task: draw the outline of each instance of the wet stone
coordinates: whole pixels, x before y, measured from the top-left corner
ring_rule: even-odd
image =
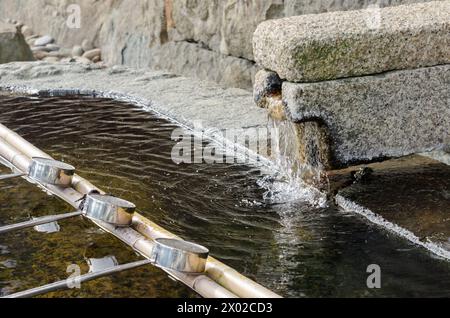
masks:
[[[54,42],[54,40],[51,36],[47,35],[45,35],[35,40],[34,45],[37,46],[44,46],[46,45]]]
[[[81,46],[74,46],[72,50],[72,56],[82,56],[84,52],[84,51]]]
[[[345,210],[359,214],[389,231],[393,232],[443,258],[450,259],[450,220],[449,216],[450,198],[450,166],[432,159],[416,155],[408,157],[370,165],[373,171],[370,176],[362,181],[358,180],[351,180],[353,169],[348,169],[333,172],[330,178],[332,183],[340,182],[345,187],[338,191],[336,202]],[[361,169],[354,169],[354,171],[361,171]]]

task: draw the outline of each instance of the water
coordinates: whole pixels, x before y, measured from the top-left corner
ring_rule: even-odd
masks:
[[[297,297],[430,296],[450,296],[450,263],[432,257],[428,252],[368,223],[358,216],[338,211],[331,202],[321,205],[311,204],[295,195],[283,196],[274,202],[267,194],[267,187],[276,180],[257,166],[232,164],[174,164],[170,156],[175,141],[169,139],[176,126],[134,106],[95,98],[45,98],[0,96],[0,121],[46,152],[77,167],[78,173],[106,191],[136,203],[141,213],[181,237],[209,247],[212,255],[251,278],[285,296]],[[32,229],[0,236],[0,294],[7,294],[68,277],[66,270],[69,264],[79,264],[82,274],[110,263],[120,264],[139,259],[131,249],[82,218],[76,218],[36,230]],[[197,297],[182,285],[171,280],[160,270],[150,266],[84,284],[82,289],[53,293],[45,297]],[[8,224],[58,212],[68,212],[69,207],[62,201],[49,197],[21,179],[0,183],[0,224]],[[382,288],[377,290],[366,288],[366,269],[369,264],[380,264],[382,271]]]

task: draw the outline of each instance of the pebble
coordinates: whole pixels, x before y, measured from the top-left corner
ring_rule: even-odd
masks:
[[[51,36],[47,35],[41,37],[37,39],[36,38],[34,45],[37,46],[44,46],[46,45],[54,42],[54,40]]]
[[[26,38],[33,35],[34,32],[33,31],[29,26],[25,25],[21,28],[21,32],[25,38]]]
[[[72,50],[72,56],[82,56],[84,53],[84,51],[82,47],[77,45],[75,45]]]
[[[44,46],[33,46],[32,48],[31,46],[31,50],[32,52],[39,51],[47,51],[46,47]]]
[[[31,48],[32,52],[37,51],[56,52],[58,52],[53,49],[46,46],[32,46]]]
[[[60,59],[56,57],[49,56],[47,57],[46,57],[42,60],[44,61],[53,63],[61,61],[60,60]]]
[[[91,64],[92,62],[92,61],[84,57],[75,57],[75,61],[79,63],[86,64]]]
[[[48,55],[49,57],[53,57],[62,58],[66,57],[68,56],[64,56],[64,55],[57,51],[50,51],[49,53],[48,51]]]
[[[55,51],[59,51],[60,49],[60,47],[58,45],[51,43],[49,44],[48,44],[45,46],[48,51],[50,52]]]
[[[94,49],[92,50],[86,51],[83,55],[83,57],[89,59],[89,60],[93,60],[94,58],[98,56],[100,59],[101,55],[101,50],[99,49]]]
[[[72,57],[72,50],[68,48],[62,48],[59,50],[59,54],[64,57]]]
[[[101,61],[101,57],[97,55],[98,56],[95,56],[92,60],[93,63],[96,63]]]
[[[45,51],[36,51],[33,53],[34,57],[38,60],[41,60],[45,58],[49,55],[49,53]]]
[[[28,41],[33,40],[39,37],[39,35],[35,34],[37,35],[32,35],[28,36],[25,38],[27,42]]]
[[[64,58],[72,56],[71,55],[71,54],[64,51],[52,51],[48,53],[48,56],[56,57],[60,58]]]

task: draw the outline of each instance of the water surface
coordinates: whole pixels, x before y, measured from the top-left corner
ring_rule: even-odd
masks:
[[[78,173],[106,191],[135,203],[142,214],[179,236],[209,247],[212,255],[251,278],[285,296],[298,297],[431,296],[450,296],[450,266],[448,262],[433,257],[428,252],[368,223],[359,217],[337,210],[331,202],[325,208],[318,208],[301,199],[274,202],[264,198],[267,190],[258,186],[268,175],[257,166],[233,164],[174,164],[170,155],[175,142],[169,138],[177,126],[135,106],[97,98],[25,97],[0,95],[0,121],[49,154],[77,167]],[[67,277],[66,269],[69,264],[79,264],[83,273],[93,268],[139,259],[132,250],[88,221],[78,218],[61,222],[40,230],[32,229],[0,236],[0,294],[4,295]],[[172,281],[161,271],[150,266],[84,284],[82,289],[53,293],[45,296],[120,297],[197,297],[181,284]],[[68,211],[69,207],[57,198],[51,198],[22,179],[0,183],[0,224],[9,224],[33,217]],[[369,264],[379,264],[382,270],[382,288],[377,290],[366,288],[366,269]]]

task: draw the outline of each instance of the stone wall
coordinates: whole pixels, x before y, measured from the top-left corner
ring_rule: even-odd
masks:
[[[0,64],[7,63],[15,61],[30,61],[34,60],[32,53],[25,40],[22,34],[18,31],[14,25],[10,24],[4,23],[0,21]]]
[[[255,102],[261,107],[267,108],[269,114],[279,120],[287,120],[302,128],[312,122],[318,123],[326,137],[316,142],[319,131],[313,134],[299,133],[298,144],[314,145],[308,153],[299,152],[290,154],[291,158],[313,158],[308,162],[318,162],[328,169],[345,167],[353,164],[435,150],[445,149],[450,143],[450,92],[448,88],[450,81],[450,1],[431,2],[389,7],[378,10],[379,24],[366,23],[368,10],[353,10],[283,18],[260,23],[254,35],[254,52],[256,61],[266,69],[257,73],[254,94]]]
[[[427,0],[250,0],[59,0],[0,0],[0,19],[11,18],[19,20],[32,27],[35,32],[52,35],[58,43],[68,46],[79,44],[85,39],[92,41],[94,46],[102,48],[103,59],[110,64],[122,64],[135,67],[150,67],[156,69],[164,69],[181,74],[214,81],[225,86],[251,89],[254,75],[257,69],[254,62],[252,47],[252,35],[258,24],[265,20],[290,16],[331,11],[356,9],[377,3],[381,6],[415,2],[422,2]],[[68,16],[67,7],[75,3],[81,6],[81,29],[71,29],[67,27],[66,22]]]

